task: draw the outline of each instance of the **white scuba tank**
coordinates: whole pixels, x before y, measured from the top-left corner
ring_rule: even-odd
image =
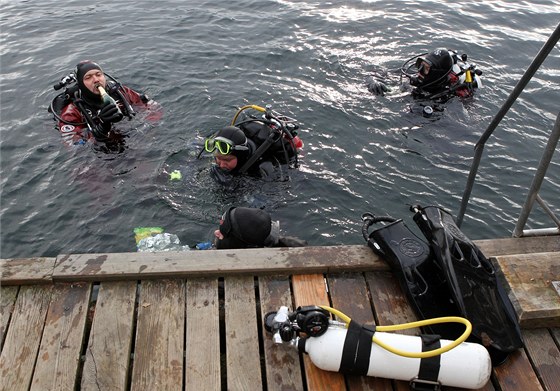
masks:
[[[441,385],[474,389],[482,388],[489,380],[491,373],[491,359],[486,349],[480,344],[464,342],[449,351],[441,354],[438,381]],[[309,356],[314,365],[324,370],[338,372],[341,366],[342,354],[347,332],[346,328],[329,326],[328,330],[322,335],[318,337],[300,339],[299,344],[304,344],[303,349]],[[367,375],[371,376],[410,381],[418,377],[421,359],[404,357],[390,352],[372,342],[369,364]],[[393,333],[375,332],[375,337],[389,346],[410,352],[422,352],[422,341],[420,337]],[[442,347],[452,343],[452,341],[442,339],[440,342]]]

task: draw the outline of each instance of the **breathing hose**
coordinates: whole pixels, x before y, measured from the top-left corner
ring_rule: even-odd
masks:
[[[381,341],[373,335],[372,342],[375,343],[386,350],[397,355],[410,358],[427,358],[437,356],[449,351],[456,347],[467,339],[471,333],[472,329],[471,322],[464,318],[453,316],[447,316],[394,325],[382,326],[376,326],[376,330],[381,332],[402,330],[407,329],[443,323],[460,323],[466,326],[464,333],[449,344],[434,350],[419,352],[410,352],[395,348],[388,345]],[[352,319],[340,311],[327,306],[320,305],[321,308],[333,314],[343,321],[347,327]]]
[[[245,105],[238,110],[233,119],[231,123],[232,126],[236,124],[235,123],[238,117],[241,113],[243,111],[247,109],[253,109],[264,113],[265,111],[266,113],[266,109],[260,106],[256,105]]]

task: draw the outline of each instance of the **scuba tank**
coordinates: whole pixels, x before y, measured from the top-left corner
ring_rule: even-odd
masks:
[[[262,156],[271,156],[280,163],[290,165],[294,168],[299,167],[298,158],[298,150],[302,148],[303,144],[298,135],[299,126],[296,120],[272,110],[270,105],[263,107],[255,105],[246,105],[238,109],[230,125],[238,127],[243,131],[247,138],[251,139],[258,147],[254,154],[244,167],[240,169],[241,173],[247,171],[252,164]],[[244,113],[246,117],[238,121],[239,116],[248,109],[258,112],[263,114],[260,118],[253,115]]]
[[[287,307],[283,306],[276,312],[268,313],[265,317],[265,329],[272,334],[276,344],[287,343],[297,348],[301,352],[308,354],[313,364],[321,369],[355,375],[363,375],[410,381],[412,387],[427,386],[437,390],[441,385],[473,389],[482,388],[488,381],[491,374],[491,362],[488,351],[480,344],[464,342],[471,332],[470,322],[464,318],[452,317],[439,318],[393,326],[361,326],[339,311],[325,306],[314,306],[300,307],[294,312],[290,313]],[[463,323],[466,327],[465,332],[455,341],[441,339],[436,335],[413,336],[383,332],[447,322]],[[336,315],[345,322],[331,321],[329,312]]]

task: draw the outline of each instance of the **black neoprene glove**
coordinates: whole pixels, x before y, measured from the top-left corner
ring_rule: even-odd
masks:
[[[113,103],[108,103],[101,109],[98,115],[99,119],[104,123],[113,123],[121,121],[123,119],[123,115],[117,106]]]
[[[374,94],[384,96],[386,91],[387,92],[391,90],[383,83],[375,80],[369,80],[367,86],[369,91]]]

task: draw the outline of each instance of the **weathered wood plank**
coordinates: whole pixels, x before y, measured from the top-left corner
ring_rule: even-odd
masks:
[[[410,307],[404,294],[400,288],[397,280],[392,273],[384,272],[376,272],[374,273],[366,273],[366,280],[370,290],[377,319],[378,325],[392,325],[415,321],[418,319]],[[410,389],[409,383],[404,381],[394,381],[395,390],[406,391]],[[418,328],[399,331],[403,334],[414,335],[421,333]]]
[[[263,325],[262,331],[264,338],[264,348],[266,367],[267,386],[269,391],[298,390],[303,390],[303,383],[300,362],[299,353],[294,347],[285,345],[279,345],[274,343],[270,334],[266,332]],[[289,277],[285,276],[261,276],[259,279],[259,286],[261,309],[261,318],[264,322],[266,313],[275,312],[282,306],[287,306],[291,312],[293,307],[290,289]]]
[[[183,368],[183,347],[185,328],[185,282],[180,280],[159,280],[157,281],[142,281],[138,311],[137,330],[132,375],[131,389],[138,390],[182,390]]]
[[[300,271],[307,273],[344,271],[387,270],[388,266],[366,246],[333,246],[324,247],[271,248],[261,249],[225,250],[150,253],[86,254],[61,255],[57,259],[57,263],[53,275],[54,281],[94,281],[134,279],[210,277],[246,274],[256,275],[298,273]]]
[[[541,237],[505,238],[495,239],[476,240],[474,242],[481,250],[485,256],[489,258],[498,256],[518,254],[526,254],[542,252],[556,252],[560,251],[560,236],[543,236]]]
[[[511,354],[504,363],[494,368],[495,380],[499,385],[500,389],[510,391],[543,390],[524,350],[520,348],[519,350]]]
[[[32,378],[34,366],[39,348],[44,323],[50,300],[52,285],[44,286],[24,286],[20,289],[6,336],[4,346],[0,355],[0,391],[9,391],[28,390]]]
[[[127,381],[130,364],[130,356],[133,337],[134,315],[137,285],[137,281],[124,281],[122,282],[105,282],[100,285],[93,320],[91,327],[82,375],[81,386],[81,391],[96,391],[101,390],[122,391],[127,389]]]
[[[538,373],[541,380],[547,391],[558,390],[560,387],[560,351],[558,347],[555,343],[549,330],[545,328],[523,330],[523,334],[525,345],[530,357],[532,363]]]
[[[30,391],[57,390],[73,390],[76,386],[81,351],[84,334],[91,288],[91,283],[64,283],[54,285],[51,297],[51,303],[48,310],[36,364],[31,385]]]
[[[52,275],[55,265],[56,258],[36,257],[38,258],[10,259],[0,259],[0,277],[1,285],[31,285],[48,284],[52,283]]]
[[[328,276],[328,282],[331,299],[333,307],[343,312],[353,320],[362,325],[375,325],[373,313],[364,276],[358,273],[343,273],[345,274],[331,275]],[[346,378],[349,389],[354,390],[385,390],[389,391],[393,389],[392,385],[390,380],[365,376],[355,376],[347,375]]]
[[[256,390],[262,388],[262,382],[259,347],[258,327],[256,313],[256,306],[254,286],[254,278],[250,276],[231,276],[224,279],[225,306],[226,342],[227,384],[228,390]]]
[[[296,275],[292,276],[293,291],[296,309],[298,306],[317,305],[330,305],[324,278],[322,274],[310,274],[308,275]],[[336,372],[324,371],[315,366],[307,355],[303,355],[306,381],[309,391],[336,390],[346,390],[344,376]]]
[[[560,281],[560,252],[547,252],[549,253],[523,254],[496,257],[496,260],[511,291],[511,298],[518,315],[520,325],[525,328],[534,327],[560,327],[560,295],[553,285],[553,281]]]
[[[188,279],[186,285],[186,390],[221,390],[219,315],[218,279],[214,278],[202,279]]]
[[[3,345],[5,336],[9,321],[11,317],[14,307],[19,287],[15,286],[0,286],[0,352]]]

